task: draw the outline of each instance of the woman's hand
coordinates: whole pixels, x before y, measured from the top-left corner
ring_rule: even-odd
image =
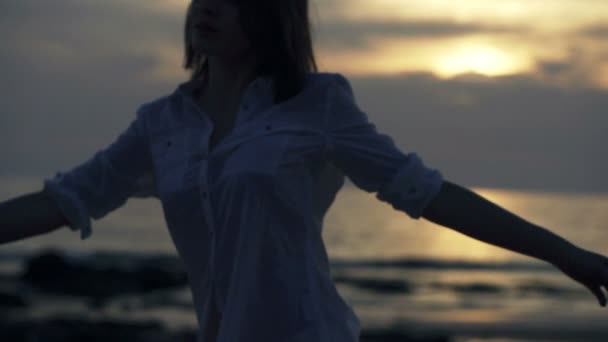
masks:
[[[423,217],[434,223],[450,228],[478,240],[551,263],[571,278],[588,288],[597,298],[601,306],[606,306],[606,296],[602,291],[601,287],[608,289],[608,258],[602,255],[581,249],[560,236],[540,226],[531,223],[464,187],[448,181],[444,180],[439,192],[426,208]]]
[[[606,307],[606,297],[601,289],[602,285],[606,289],[608,289],[608,257],[576,247],[553,264],[555,266],[568,276],[588,288],[597,298],[600,306]]]

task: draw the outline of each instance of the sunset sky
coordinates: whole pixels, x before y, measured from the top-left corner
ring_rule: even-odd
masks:
[[[605,149],[608,145],[608,0],[318,0],[309,2],[317,61],[322,71],[342,73],[351,80],[358,103],[382,132],[389,134],[404,151],[416,151],[428,165],[440,169],[447,179],[469,186],[575,191],[608,191],[608,165]],[[41,178],[71,168],[114,140],[130,120],[139,105],[169,93],[188,76],[182,69],[182,29],[187,0],[4,0],[0,5],[0,91],[0,159],[0,177],[32,176]]]
[[[321,15],[320,50],[328,68],[340,68],[352,74],[364,74],[375,73],[392,74],[404,71],[431,71],[443,78],[452,77],[460,73],[474,72],[489,76],[495,76],[527,73],[565,86],[579,83],[608,88],[608,24],[608,2],[599,0],[518,0],[497,1],[479,0],[453,1],[449,0],[419,1],[395,0],[344,0],[318,3],[318,10]]]

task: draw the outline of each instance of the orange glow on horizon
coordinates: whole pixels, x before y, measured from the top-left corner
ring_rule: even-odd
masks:
[[[436,61],[432,66],[433,70],[438,74],[442,76],[447,77],[470,72],[482,74],[488,76],[496,76],[516,73],[529,68],[524,61],[519,60],[510,55],[506,52],[491,46],[468,46],[464,46],[453,50],[443,55],[437,57]]]
[[[520,47],[510,47],[508,43],[501,42],[497,43],[492,42],[488,37],[479,37],[475,38],[460,38],[430,41],[421,39],[415,40],[377,39],[369,49],[361,51],[319,50],[318,57],[323,68],[329,70],[337,70],[353,75],[388,75],[405,72],[413,72],[424,71],[431,72],[442,78],[450,78],[460,74],[471,73],[476,73],[488,76],[500,76],[528,72],[534,70],[534,58]]]
[[[601,33],[583,33],[594,27],[601,29],[608,18],[608,2],[563,0],[530,2],[526,0],[516,0],[490,4],[485,0],[467,0],[459,2],[448,0],[427,1],[377,0],[350,0],[347,5],[337,4],[311,3],[309,13],[316,40],[331,37],[333,32],[324,30],[341,21],[347,28],[354,27],[355,35],[344,37],[344,44],[329,40],[316,47],[315,52],[320,69],[335,72],[342,72],[352,76],[381,75],[387,76],[410,72],[429,72],[445,80],[462,74],[473,73],[494,77],[528,73],[552,83],[570,86],[590,86],[608,88],[608,62],[603,58],[608,52],[608,41],[601,40]],[[181,43],[177,42],[171,47],[164,46],[159,56],[161,66],[146,78],[154,79],[174,79],[183,77],[181,66]],[[149,7],[157,12],[172,15],[183,15],[189,0],[154,0]],[[545,75],[536,68],[545,61],[579,64],[581,68],[577,72]],[[368,32],[357,30],[358,21],[365,27],[371,23],[373,28]],[[403,21],[402,34],[395,24]],[[341,33],[332,39],[339,39],[347,30],[341,29]],[[349,39],[359,40],[349,46]],[[583,61],[578,56],[585,56]]]
[[[354,76],[381,75],[391,75],[410,72],[430,72],[444,79],[467,73],[476,73],[491,77],[519,74],[531,74],[555,85],[600,87],[608,89],[608,63],[604,57],[608,52],[608,41],[602,38],[608,13],[608,1],[541,0],[537,1],[517,0],[490,4],[485,0],[467,0],[459,2],[448,0],[427,1],[377,0],[350,0],[348,6],[328,6],[323,10],[312,11],[314,21],[319,19],[318,27],[323,31],[325,23],[343,22],[347,26],[353,26],[358,34],[347,38],[357,40],[352,44],[334,44],[330,39],[317,50],[322,66],[326,69],[347,73]],[[573,65],[578,69],[574,73],[564,70],[547,74],[538,67],[547,61]],[[358,21],[365,27],[372,26],[369,33],[356,29]],[[324,39],[325,31],[317,36]],[[404,24],[399,32],[399,22]]]

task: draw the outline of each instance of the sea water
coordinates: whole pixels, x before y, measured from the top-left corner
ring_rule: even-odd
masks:
[[[348,183],[340,192],[325,218],[323,237],[332,263],[332,270],[339,292],[358,314],[364,329],[396,327],[413,333],[444,332],[458,342],[563,341],[608,341],[608,309],[599,307],[596,299],[588,290],[545,262],[476,240],[449,228],[434,224],[424,219],[415,220]],[[123,207],[92,223],[93,236],[82,242],[78,233],[65,228],[40,236],[0,246],[0,272],[20,272],[23,258],[49,248],[54,248],[71,253],[101,251],[176,254],[163,219],[160,203],[154,199],[130,199]],[[579,246],[608,256],[608,194],[569,193],[481,188],[471,187],[475,192],[531,222],[548,229]],[[194,327],[196,323],[189,290],[185,289],[172,298],[172,305],[131,312],[130,317],[157,318],[174,327]],[[42,187],[41,179],[23,178],[0,179],[0,202]],[[68,306],[53,302],[52,298],[40,297],[47,304],[38,306],[56,312],[68,310]],[[83,310],[75,304],[73,310]]]

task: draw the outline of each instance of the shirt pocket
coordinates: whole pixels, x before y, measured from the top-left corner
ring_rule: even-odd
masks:
[[[152,138],[151,145],[151,154],[154,161],[154,168],[158,191],[160,195],[172,193],[180,189],[183,184],[187,152],[185,140],[185,136],[183,132],[177,132],[173,133],[160,135]]]

